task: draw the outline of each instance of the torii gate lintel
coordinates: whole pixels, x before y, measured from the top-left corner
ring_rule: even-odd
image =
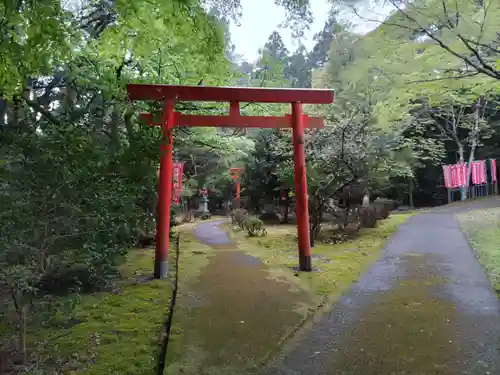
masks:
[[[161,148],[159,181],[158,188],[158,216],[154,274],[156,278],[166,278],[168,271],[168,259],[173,162],[173,140],[172,131],[175,126],[196,126],[253,128],[292,128],[293,136],[295,185],[296,189],[296,206],[298,237],[299,269],[305,271],[312,271],[309,231],[309,221],[304,136],[304,128],[323,128],[323,119],[304,115],[301,104],[329,104],[334,102],[334,91],[323,89],[297,89],[191,86],[129,84],[127,88],[130,100],[163,100],[163,109],[161,121],[155,121],[151,114],[141,114],[142,119],[151,125],[161,126],[164,138]],[[201,101],[230,102],[229,116],[189,115],[175,112],[175,101]],[[290,103],[292,113],[281,117],[271,116],[241,116],[240,107],[241,102],[282,103]]]

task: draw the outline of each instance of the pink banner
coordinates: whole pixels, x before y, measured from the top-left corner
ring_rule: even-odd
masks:
[[[455,188],[459,186],[458,183],[458,167],[455,163],[455,165],[451,165],[451,188]]]
[[[448,189],[454,189],[459,188],[463,186],[468,186],[467,172],[468,174],[467,167],[467,163],[460,163],[452,165],[445,165],[441,168],[443,168],[443,172],[445,187]]]
[[[174,162],[173,165],[173,183],[172,200],[175,204],[179,204],[180,202],[180,197],[182,189],[183,171],[184,162]]]
[[[496,161],[496,159],[490,159],[491,173],[491,180],[492,182],[496,182],[497,180]]]
[[[486,165],[484,160],[480,161],[475,161],[471,163],[471,169],[472,183],[475,185],[481,184],[485,184],[487,183],[486,170]]]
[[[443,170],[444,184],[446,189],[448,189],[452,188],[451,173],[451,166],[449,165],[444,165],[442,166]]]

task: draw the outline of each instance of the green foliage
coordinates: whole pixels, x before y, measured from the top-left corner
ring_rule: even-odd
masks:
[[[462,213],[457,214],[457,218],[459,223],[475,252],[477,253],[479,261],[485,269],[488,277],[491,282],[493,287],[500,296],[500,252],[497,245],[497,240],[500,233],[500,211],[497,207],[478,210],[468,210]]]
[[[252,216],[247,216],[245,219],[244,223],[244,227],[247,232],[248,236],[251,237],[259,236],[261,237],[266,235],[267,233],[263,221],[256,217]]]
[[[231,217],[233,228],[242,231],[246,231],[249,237],[261,236],[265,236],[267,233],[263,221],[256,217],[250,215],[246,210],[242,209],[236,209],[231,212]]]
[[[123,260],[126,251],[139,237],[154,238],[156,207],[156,171],[158,167],[160,137],[157,129],[149,129],[139,122],[126,99],[125,84],[132,81],[195,84],[203,78],[214,85],[227,81],[228,65],[224,55],[224,37],[214,18],[206,13],[200,2],[179,0],[171,2],[153,1],[98,1],[75,4],[71,12],[61,8],[59,2],[45,1],[7,2],[0,6],[0,26],[9,33],[0,35],[0,94],[0,282],[3,299],[14,301],[15,316],[11,317],[18,337],[0,344],[20,353],[21,362],[31,360],[27,353],[37,354],[38,349],[26,337],[26,320],[52,322],[60,314],[72,316],[79,311],[78,303],[65,303],[84,293],[109,287],[119,280],[118,267]],[[194,156],[194,161],[186,163],[186,179],[197,187],[208,181],[216,185],[234,160],[240,159],[253,144],[237,135],[231,136],[214,129],[197,129],[186,133],[179,132],[175,136],[180,155]],[[42,302],[47,295],[56,296],[52,307]],[[197,165],[197,155],[211,157]],[[200,113],[210,113],[210,108],[199,108]],[[154,357],[153,350],[148,346],[148,355]],[[155,110],[145,105],[144,110]]]
[[[360,218],[361,216],[361,223],[362,227],[367,228],[375,228],[376,225],[378,220],[377,215],[377,211],[374,205],[370,205],[367,207],[365,207],[361,209]]]
[[[231,212],[231,215],[232,225],[237,227],[244,231],[245,228],[245,223],[247,216],[248,218],[248,213],[246,210],[242,209],[236,209]]]
[[[57,365],[59,371],[72,371],[81,374],[119,374],[129,372],[135,374],[149,374],[156,364],[156,354],[170,297],[170,283],[158,280],[142,283],[135,283],[135,278],[149,274],[153,258],[153,251],[145,250],[132,251],[121,270],[125,280],[117,286],[114,292],[101,293],[90,296],[84,296],[73,308],[70,317],[64,308],[53,306],[52,321],[40,325],[33,321],[28,330],[29,341],[37,348],[40,361],[40,372],[52,374],[51,367]]]
[[[26,83],[33,77],[50,74],[54,67],[64,62],[70,49],[73,38],[71,27],[71,16],[62,9],[60,0],[44,0],[42,1],[28,1],[24,2],[10,1],[3,1],[0,5],[0,27],[2,31],[0,37],[0,49],[1,53],[0,66],[0,95],[9,99],[16,95],[20,95],[21,91]]]
[[[436,184],[440,185],[440,164],[491,156],[498,157],[494,150],[498,93],[498,73],[494,66],[498,58],[498,39],[495,31],[500,23],[500,10],[494,1],[477,2],[466,0],[434,1],[392,2],[400,7],[374,31],[362,36],[354,34],[346,27],[340,27],[330,49],[328,62],[322,70],[314,72],[313,84],[319,87],[333,87],[336,91],[337,105],[343,108],[355,107],[360,103],[371,112],[372,126],[383,132],[393,148],[386,156],[370,179],[370,185],[376,185],[378,192],[387,191],[389,184],[408,187],[408,176],[417,176],[416,191],[429,197],[435,194]],[[344,118],[343,110],[335,112]]]

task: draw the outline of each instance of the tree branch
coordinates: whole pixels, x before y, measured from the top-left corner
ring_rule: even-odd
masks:
[[[45,118],[51,122],[56,125],[61,125],[61,121],[58,119],[36,101],[29,98],[29,91],[24,91],[22,95],[23,98],[26,103],[37,112],[41,113]]]
[[[438,81],[453,79],[461,79],[475,76],[481,74],[480,72],[476,71],[476,72],[464,74],[459,76],[452,76],[444,77],[429,79],[424,79],[411,81],[407,81],[406,84],[421,83],[433,82]]]
[[[412,27],[400,24],[372,19],[361,16],[355,9],[353,9],[354,13],[360,18],[370,22],[377,22],[386,25],[400,28],[416,32],[422,32],[438,44],[438,45],[449,53],[468,64],[479,72],[496,79],[500,79],[500,73],[494,69],[492,70],[488,64],[485,66],[476,63],[466,56],[459,53],[446,44],[425,27],[420,24],[417,20],[405,12],[401,7],[396,4],[395,0],[389,0],[390,2],[398,11],[402,15],[409,21],[418,27]],[[460,39],[461,34],[458,35]]]

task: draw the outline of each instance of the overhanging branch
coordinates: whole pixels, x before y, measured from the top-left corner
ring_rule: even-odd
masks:
[[[23,98],[26,103],[37,112],[38,112],[48,120],[54,124],[57,125],[61,125],[61,121],[54,116],[50,111],[46,109],[42,106],[35,100],[31,100],[29,97],[29,91],[25,91],[22,95]]]

